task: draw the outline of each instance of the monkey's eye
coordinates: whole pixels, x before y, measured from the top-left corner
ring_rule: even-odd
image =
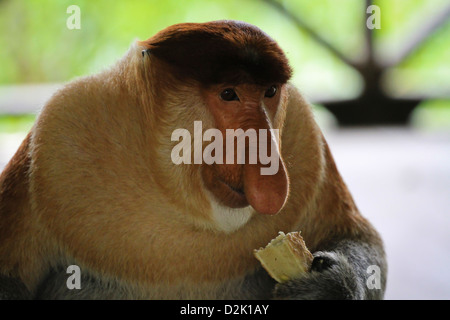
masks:
[[[274,85],[272,86],[268,89],[267,89],[265,93],[265,97],[271,98],[274,97],[277,91],[277,87]]]
[[[239,101],[239,99],[236,93],[233,89],[229,88],[228,88],[224,90],[223,90],[220,95],[221,99],[222,99],[225,101],[231,101],[235,100]]]

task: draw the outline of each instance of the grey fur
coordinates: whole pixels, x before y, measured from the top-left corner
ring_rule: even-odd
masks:
[[[45,279],[40,284],[36,293],[31,294],[19,280],[0,276],[0,299],[73,299],[77,300],[88,299],[143,299],[147,298],[172,299],[250,299],[323,300],[340,299],[345,300],[382,299],[385,291],[387,269],[383,249],[375,245],[359,241],[343,240],[333,246],[327,247],[326,251],[318,251],[313,254],[315,259],[311,272],[301,278],[278,284],[261,268],[241,279],[231,279],[225,283],[197,285],[189,284],[173,287],[161,285],[144,292],[128,284],[126,285],[116,280],[107,281],[91,275],[85,269],[81,274],[82,289],[67,289],[66,282],[69,276],[63,267],[51,271]],[[367,269],[371,264],[379,267],[381,271],[381,289],[371,289],[365,284],[368,278]]]
[[[0,275],[0,300],[28,300],[32,298],[32,295],[21,281],[17,279],[4,276],[5,275]]]
[[[278,284],[261,268],[241,279],[232,279],[223,283],[198,285],[188,284],[175,287],[159,286],[144,292],[130,285],[126,285],[115,280],[107,281],[91,275],[86,270],[82,271],[81,276],[82,289],[67,289],[66,282],[69,276],[63,268],[53,269],[42,282],[35,294],[31,294],[19,280],[0,276],[0,300],[7,299],[73,299],[77,300],[88,299],[143,299],[147,298],[190,299],[250,299],[323,300],[340,299],[345,300],[382,299],[385,291],[387,269],[383,249],[374,245],[359,241],[344,240],[324,251],[318,251],[313,254],[315,259],[311,272],[301,278]],[[379,267],[381,271],[381,289],[371,289],[365,284],[368,278],[367,269],[371,264]]]
[[[362,242],[346,240],[341,242],[331,251],[319,251],[312,254],[317,259],[324,259],[329,267],[319,271],[312,270],[312,271],[300,279],[292,280],[282,284],[277,284],[274,291],[275,299],[327,300],[351,300],[374,299],[383,299],[386,285],[386,276],[387,268],[384,257],[383,250]],[[366,283],[368,278],[367,269],[370,265],[375,265],[379,267],[381,271],[380,277],[381,289],[369,288]]]
[[[66,283],[69,276],[62,268],[57,270],[52,270],[46,278],[40,285],[35,295],[34,299],[43,300],[83,300],[124,299],[128,296],[124,293],[123,287],[117,286],[112,282],[108,283],[98,280],[84,272],[81,273],[81,279],[82,289],[68,289]]]

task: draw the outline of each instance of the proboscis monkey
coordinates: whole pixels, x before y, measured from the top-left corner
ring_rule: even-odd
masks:
[[[235,21],[216,21],[207,23],[185,23],[168,27],[147,40],[135,43],[124,57],[109,70],[73,81],[57,92],[46,104],[28,135],[0,176],[0,294],[1,298],[86,299],[211,299],[220,298],[235,299],[367,299],[384,297],[386,266],[382,242],[373,227],[360,214],[336,167],[324,137],[315,122],[309,105],[289,82],[292,71],[284,54],[275,41],[255,26]],[[302,278],[278,284],[267,275],[253,255],[253,250],[265,245],[281,231],[287,232],[301,230],[304,240],[314,256],[312,271]],[[250,142],[244,143],[244,163],[237,163],[238,146],[225,151],[227,133],[229,129],[255,130],[260,148],[270,154],[276,151],[280,161],[276,173],[263,174],[261,169],[271,166],[259,159],[249,163]],[[197,155],[194,127],[196,121],[202,122],[200,152],[219,137],[207,139],[202,134],[211,128],[223,132],[223,150],[217,149],[209,155],[224,159],[231,150],[236,151],[235,162],[207,163]],[[190,150],[191,163],[175,163],[171,156],[182,138],[172,139],[176,129],[186,129],[190,134],[183,143],[193,146],[179,151]],[[69,289],[67,267],[75,264],[81,269],[81,289]],[[377,267],[380,286],[368,285],[369,267]]]

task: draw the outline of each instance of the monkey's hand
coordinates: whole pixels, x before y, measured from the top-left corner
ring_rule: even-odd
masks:
[[[348,300],[371,299],[382,299],[384,292],[384,274],[380,281],[382,288],[375,286],[368,286],[366,282],[368,278],[367,268],[372,265],[385,266],[383,258],[375,249],[367,245],[354,243],[350,242],[340,244],[336,250],[330,251],[318,251],[313,254],[314,259],[311,267],[311,271],[300,278],[277,284],[274,291],[274,298],[291,300],[293,299],[306,300]]]
[[[320,251],[313,254],[314,258],[310,273],[306,274],[300,278],[281,283],[276,285],[274,294],[276,299],[299,299],[306,300],[353,299],[362,299],[362,290],[354,272],[344,256],[333,252],[322,252]]]

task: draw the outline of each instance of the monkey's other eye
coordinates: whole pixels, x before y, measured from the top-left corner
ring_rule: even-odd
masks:
[[[277,91],[277,87],[274,85],[272,86],[268,89],[267,89],[265,93],[265,97],[271,98],[274,97]]]
[[[221,99],[222,99],[225,101],[231,101],[235,100],[239,101],[239,99],[236,93],[233,89],[229,88],[228,88],[224,90],[223,90],[220,95]]]

